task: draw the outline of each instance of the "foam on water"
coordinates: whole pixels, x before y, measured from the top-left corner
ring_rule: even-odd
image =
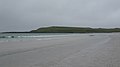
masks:
[[[4,42],[13,41],[18,41],[31,40],[38,40],[47,39],[45,40],[50,39],[57,37],[61,37],[68,36],[68,34],[64,33],[0,33],[0,42]],[[70,33],[69,35],[71,35]]]

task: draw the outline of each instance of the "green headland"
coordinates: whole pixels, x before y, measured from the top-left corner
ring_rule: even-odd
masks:
[[[39,28],[35,30],[30,31],[30,33],[109,33],[116,32],[120,32],[120,28],[96,28],[82,27],[70,27],[56,26],[50,26],[52,27],[47,27]]]
[[[49,27],[42,27],[35,30],[33,30],[25,32],[2,32],[5,33],[107,33],[120,32],[120,28],[97,28],[83,27],[71,27],[57,26],[53,26]]]

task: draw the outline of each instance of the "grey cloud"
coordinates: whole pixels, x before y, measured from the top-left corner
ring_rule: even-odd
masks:
[[[0,31],[21,31],[35,29],[44,26],[60,25],[69,26],[81,26],[98,27],[120,27],[120,18],[119,20],[120,14],[120,1],[118,0],[0,0]]]

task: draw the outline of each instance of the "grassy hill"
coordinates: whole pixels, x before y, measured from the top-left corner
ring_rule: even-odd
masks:
[[[120,28],[113,28],[109,29],[103,28],[91,28],[85,27],[87,28],[81,27],[65,27],[55,26],[51,26],[53,27],[49,27],[39,28],[40,29],[29,31],[32,33],[107,33],[116,32],[120,32]]]

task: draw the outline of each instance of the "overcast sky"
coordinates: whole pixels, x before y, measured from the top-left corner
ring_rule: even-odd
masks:
[[[0,0],[0,31],[28,31],[34,29],[36,29],[40,27],[49,26],[71,26],[88,27],[109,27],[107,28],[116,27],[120,27],[120,0]]]

